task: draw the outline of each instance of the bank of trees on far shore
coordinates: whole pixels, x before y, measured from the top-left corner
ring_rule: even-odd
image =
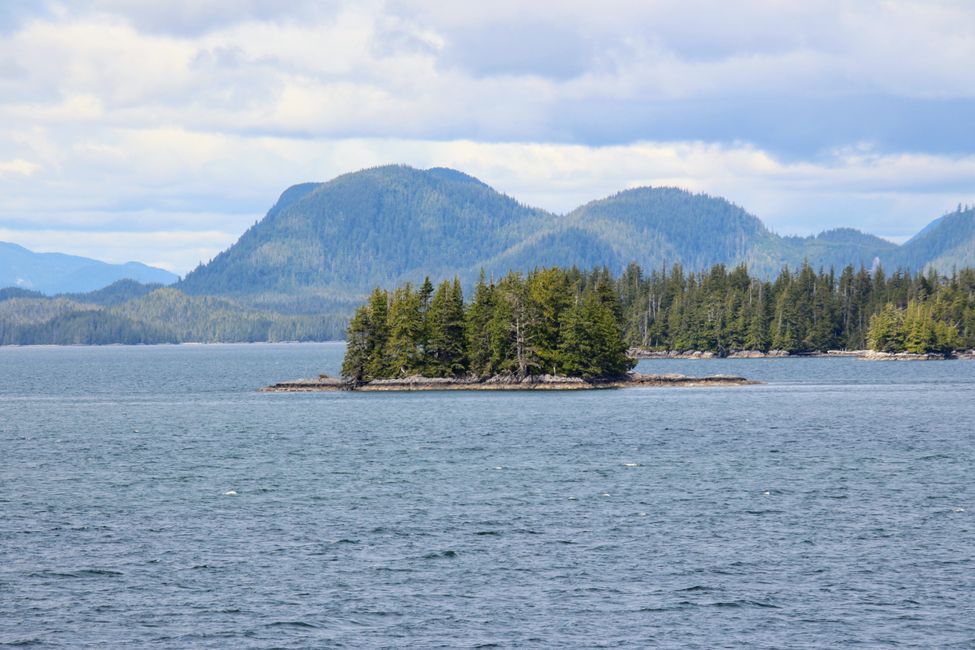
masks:
[[[880,267],[871,272],[849,266],[837,274],[834,270],[815,271],[807,264],[796,270],[785,269],[771,282],[750,276],[745,266],[729,270],[719,264],[703,274],[684,273],[680,267],[645,275],[639,267],[631,264],[616,283],[624,312],[626,340],[633,345],[650,349],[711,351],[722,355],[737,350],[782,350],[792,353],[810,353],[834,349],[924,352],[940,353],[975,347],[975,269],[964,269],[947,278],[936,274],[887,273]]]
[[[703,274],[687,273],[680,267],[646,273],[634,263],[617,279],[605,269],[546,268],[523,275],[514,272],[497,280],[480,279],[466,303],[458,280],[444,281],[436,289],[428,279],[419,288],[407,284],[391,292],[377,288],[350,321],[342,374],[357,381],[419,374],[436,377],[555,374],[592,378],[618,376],[633,367],[626,348],[681,351],[698,350],[725,354],[739,350],[783,350],[794,354],[841,349],[872,349],[889,352],[942,353],[975,348],[975,269],[962,269],[951,276],[846,268],[839,273],[803,266],[796,270],[785,269],[771,282],[750,275],[744,265],[731,269],[719,264]]]

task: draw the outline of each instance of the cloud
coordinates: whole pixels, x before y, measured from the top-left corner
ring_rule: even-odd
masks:
[[[959,202],[972,203],[975,184],[975,156],[948,156],[928,154],[885,154],[863,146],[835,150],[824,160],[790,161],[746,143],[727,145],[703,142],[641,142],[599,147],[550,143],[488,143],[471,140],[430,141],[418,139],[356,138],[333,139],[253,138],[245,135],[200,133],[168,128],[96,131],[44,155],[44,146],[34,153],[43,165],[29,184],[0,176],[0,191],[5,197],[0,216],[9,240],[43,245],[46,251],[69,245],[68,251],[116,261],[154,259],[183,274],[225,247],[267,211],[286,186],[305,181],[325,181],[343,173],[370,166],[404,162],[421,168],[448,166],[462,169],[524,202],[561,213],[628,187],[668,185],[723,196],[745,207],[782,234],[809,234],[833,227],[855,225],[882,236],[902,240]]]
[[[11,0],[0,8],[0,226],[40,241],[46,232],[74,233],[50,241],[120,256],[84,233],[131,233],[131,257],[162,260],[185,273],[207,251],[216,250],[264,213],[282,189],[298,181],[322,180],[369,165],[397,162],[458,167],[529,203],[560,211],[635,184],[669,184],[724,195],[756,213],[780,231],[804,233],[849,224],[895,238],[905,236],[957,202],[972,202],[975,147],[975,38],[975,4],[953,0],[784,3],[773,0],[746,0],[733,4],[693,0],[520,2],[446,3],[430,0],[309,1],[227,0],[148,3],[132,0],[69,0],[29,3]],[[154,232],[204,239],[185,254],[142,236]]]
[[[642,140],[746,141],[784,155],[808,156],[859,140],[887,150],[971,151],[975,142],[967,117],[975,106],[975,43],[966,26],[975,21],[975,7],[962,3],[830,2],[795,6],[756,0],[736,4],[734,10],[717,3],[533,3],[531,7],[505,1],[477,7],[420,2],[352,3],[181,2],[148,4],[126,0],[68,3],[64,11],[27,22],[0,43],[0,65],[22,72],[0,80],[7,102],[0,102],[0,114],[7,118],[56,119],[99,120],[102,124],[144,126],[162,123],[183,128],[298,137],[418,137],[432,139],[472,138],[485,141],[531,140],[600,145]]]
[[[21,159],[6,161],[0,161],[0,176],[7,175],[12,175],[29,176],[36,172],[41,166]]]

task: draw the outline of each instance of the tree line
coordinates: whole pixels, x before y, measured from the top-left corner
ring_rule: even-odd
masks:
[[[392,291],[376,289],[350,320],[342,374],[355,381],[415,375],[438,377],[555,374],[592,378],[622,375],[633,366],[626,349],[633,347],[649,350],[708,351],[721,355],[743,350],[780,350],[794,354],[821,352],[835,349],[948,354],[955,350],[975,348],[975,269],[966,268],[949,276],[901,271],[890,274],[881,269],[814,270],[808,263],[795,270],[784,268],[772,281],[751,275],[744,265],[729,269],[720,263],[704,273],[687,273],[680,265],[647,273],[633,263],[616,279],[604,268],[585,271],[552,267],[523,274],[511,273],[496,281],[481,277],[467,303],[457,278],[434,287],[428,278],[418,289],[409,283]]]
[[[943,352],[975,348],[975,269],[967,268],[948,276],[900,271],[888,275],[880,266],[872,271],[847,266],[838,275],[833,269],[816,271],[806,263],[797,270],[784,269],[771,281],[752,276],[744,265],[729,270],[720,264],[701,274],[687,273],[679,266],[646,274],[636,265],[630,265],[616,283],[623,307],[626,339],[630,344],[647,349],[686,351],[697,350],[726,354],[738,350],[781,350],[795,354],[819,352],[833,349],[926,352]]]
[[[539,374],[556,374],[588,378],[616,377],[625,374],[635,363],[627,356],[622,305],[616,282],[605,269],[587,273],[553,267],[533,271],[525,275],[512,272],[497,281],[487,281],[482,273],[469,303],[465,303],[459,279],[441,282],[435,290],[428,278],[418,289],[408,283],[391,292],[377,288],[352,317],[347,332],[347,347],[341,374],[355,382],[415,375],[442,377],[509,375],[522,378]]]

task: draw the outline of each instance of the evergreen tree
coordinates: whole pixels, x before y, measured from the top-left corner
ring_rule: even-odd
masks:
[[[484,272],[482,270],[466,315],[466,340],[467,358],[470,372],[478,376],[490,376],[495,371],[491,365],[492,353],[492,337],[489,325],[492,319],[494,308],[494,287],[486,285]]]
[[[530,320],[533,330],[530,336],[541,370],[552,373],[557,373],[559,364],[560,324],[564,313],[571,303],[572,299],[566,275],[561,269],[551,268],[533,272],[528,279],[528,295],[532,316]]]
[[[444,282],[439,285],[431,300],[427,317],[427,326],[428,340],[426,352],[427,363],[426,374],[437,377],[448,377],[462,375],[466,367],[465,320],[463,298],[459,281],[455,277],[452,283]]]
[[[904,351],[903,315],[892,303],[888,303],[880,313],[874,315],[870,320],[868,341],[871,349],[882,352],[899,352]]]
[[[346,337],[346,350],[341,369],[342,376],[358,384],[367,379],[370,354],[370,344],[371,326],[369,316],[369,310],[366,305],[357,309],[348,326]]]
[[[389,311],[389,323],[390,331],[386,353],[390,376],[408,376],[421,373],[423,364],[423,352],[420,342],[423,336],[424,324],[421,309],[421,296],[408,283],[393,293]]]
[[[377,288],[371,294],[368,303],[368,341],[367,345],[368,353],[368,359],[366,367],[366,377],[371,378],[385,377],[389,370],[389,360],[387,356],[387,350],[389,335],[389,324],[388,319],[389,297],[388,292]]]

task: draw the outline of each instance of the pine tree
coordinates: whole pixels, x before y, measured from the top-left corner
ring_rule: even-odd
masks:
[[[424,327],[421,311],[421,301],[420,294],[412,289],[411,285],[408,283],[393,293],[389,311],[389,321],[390,331],[387,349],[389,376],[409,376],[422,372],[423,352],[420,343]]]
[[[367,379],[370,354],[370,342],[371,329],[368,306],[364,306],[357,309],[349,324],[346,335],[347,346],[341,369],[342,376],[358,384]]]
[[[462,375],[466,367],[465,357],[466,353],[464,305],[459,281],[456,277],[452,283],[444,282],[440,284],[432,298],[427,315],[427,327],[428,339],[426,351],[427,364],[425,374],[436,377],[450,377]]]
[[[529,306],[526,285],[520,274],[511,272],[496,285],[492,317],[488,325],[491,341],[491,368],[498,372],[507,372],[515,374],[519,377],[525,377],[540,369],[540,364],[533,339],[535,322]]]
[[[559,363],[560,323],[563,314],[571,303],[572,298],[565,273],[561,269],[552,268],[533,272],[528,279],[528,297],[530,302],[531,322],[533,330],[530,336],[541,370],[553,373],[557,372]]]
[[[592,290],[585,291],[579,300],[566,311],[562,321],[560,355],[562,373],[572,376],[580,376],[584,378],[601,378],[622,376],[633,366],[634,361],[627,356],[627,348],[622,336],[621,328],[611,306],[595,286]]]
[[[871,317],[869,327],[868,342],[871,349],[880,352],[904,352],[903,315],[892,303],[888,303],[881,312]]]
[[[490,376],[494,371],[491,365],[491,332],[489,326],[493,315],[494,303],[494,287],[486,284],[484,271],[482,270],[466,315],[466,354],[470,372],[478,376]]]
[[[377,288],[370,295],[368,303],[368,321],[369,325],[367,346],[368,352],[368,357],[365,375],[369,378],[378,378],[386,376],[389,371],[389,361],[387,357],[387,348],[389,336],[389,324],[388,320],[389,298],[388,292]]]

